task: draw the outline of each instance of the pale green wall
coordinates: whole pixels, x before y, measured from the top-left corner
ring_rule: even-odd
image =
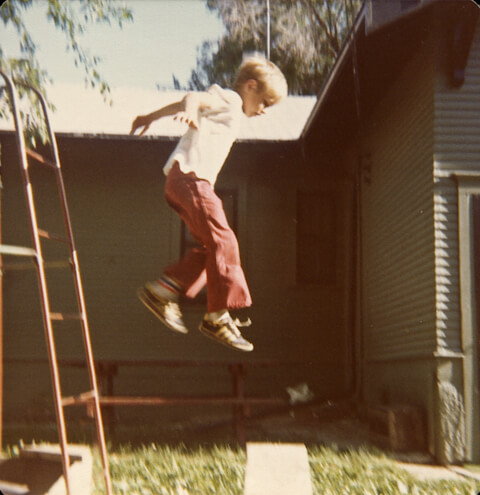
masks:
[[[239,316],[251,316],[254,324],[246,333],[256,345],[253,355],[236,353],[206,340],[196,329],[205,308],[194,304],[186,306],[186,320],[192,330],[188,336],[175,335],[166,330],[136,299],[136,288],[159,273],[164,265],[178,256],[180,249],[180,222],[168,208],[163,198],[164,177],[161,168],[174,145],[173,141],[62,138],[60,150],[83,281],[95,356],[99,358],[138,359],[288,360],[302,362],[299,366],[251,372],[247,393],[285,395],[285,387],[307,382],[318,398],[345,396],[350,392],[351,377],[350,300],[350,188],[337,170],[333,174],[329,163],[303,165],[295,143],[237,144],[219,178],[219,187],[236,188],[238,193],[238,234],[243,262],[255,305]],[[336,243],[338,264],[335,286],[295,287],[295,218],[296,192],[297,188],[332,191],[336,194],[338,231]],[[7,273],[4,277],[5,306],[4,325],[6,358],[46,358],[34,270]],[[122,370],[116,382],[116,394],[178,394],[223,393],[231,391],[231,380],[226,370],[220,373],[207,369],[161,371],[148,368],[130,372]],[[19,419],[42,397],[48,398],[48,370],[23,365],[5,365],[5,411],[7,421]],[[28,244],[29,234],[25,230],[23,196],[16,167],[13,144],[4,136],[3,238],[6,244]],[[59,357],[80,357],[80,342],[74,336],[77,331],[71,324],[58,332]],[[61,276],[56,275],[52,290],[60,305],[71,303]],[[38,208],[52,224],[54,207],[50,190]],[[82,392],[75,375],[66,384]],[[19,380],[28,368],[32,370],[32,380]],[[201,414],[192,408],[180,414]]]

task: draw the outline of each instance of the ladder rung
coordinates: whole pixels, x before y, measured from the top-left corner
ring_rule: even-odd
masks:
[[[78,320],[84,319],[83,318],[82,314],[78,313],[73,313],[69,314],[65,313],[52,312],[51,314],[50,312],[50,319],[54,321]]]
[[[41,164],[54,168],[58,168],[56,164],[53,162],[47,159],[38,153],[28,148],[26,150],[27,155],[31,157]]]
[[[69,239],[46,231],[41,229],[38,229],[38,233],[41,237],[60,242],[68,244],[70,243]]]
[[[65,268],[69,268],[72,266],[72,262],[69,260],[61,260],[57,261],[45,261],[44,264],[45,268],[52,269]]]
[[[26,247],[14,246],[0,244],[0,254],[10,255],[17,256],[26,256],[35,257],[37,254],[35,249]]]
[[[1,268],[5,271],[13,270],[30,270],[36,267],[32,262],[20,262],[16,263],[4,263]],[[71,261],[48,261],[43,263],[46,269],[55,269],[71,267]]]
[[[94,400],[95,396],[95,392],[92,390],[75,396],[71,396],[63,397],[62,400],[62,406],[67,406],[81,404],[86,404]]]

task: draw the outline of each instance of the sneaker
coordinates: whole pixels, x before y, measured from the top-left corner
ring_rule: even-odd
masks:
[[[177,302],[163,298],[150,289],[148,282],[144,287],[138,289],[137,294],[139,298],[148,309],[169,328],[177,332],[184,334],[188,333],[188,330],[183,321],[181,310]]]
[[[238,350],[248,352],[253,351],[254,346],[242,336],[237,326],[250,326],[250,320],[243,324],[237,320],[233,320],[228,314],[228,317],[214,322],[204,318],[199,327],[200,332],[201,332],[208,337],[228,347]]]

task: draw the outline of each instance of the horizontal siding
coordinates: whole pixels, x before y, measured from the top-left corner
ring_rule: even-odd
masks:
[[[432,68],[420,53],[405,69],[378,107],[373,117],[365,143],[371,153],[371,181],[362,183],[363,219],[363,281],[365,344],[367,360],[372,360],[421,355],[433,351],[435,344],[435,291],[433,274],[434,260],[432,160],[433,140],[432,116],[433,112],[433,82]]]
[[[459,279],[458,206],[457,186],[451,175],[457,172],[466,173],[480,170],[480,24],[477,25],[465,73],[465,81],[462,87],[458,89],[452,88],[448,83],[446,70],[439,70],[435,80],[434,159],[435,192],[434,196],[435,214],[435,260],[437,323],[437,343],[439,350],[461,351],[461,333]]]
[[[478,171],[480,167],[480,24],[478,22],[465,72],[465,81],[461,88],[456,89],[449,86],[445,69],[439,72],[435,82],[435,176],[440,177],[450,176],[454,172]]]
[[[458,271],[459,267],[458,259],[457,194],[456,184],[452,180],[437,178],[435,182],[435,213],[434,217],[435,223],[435,266],[436,288],[437,348],[457,352],[461,351]]]

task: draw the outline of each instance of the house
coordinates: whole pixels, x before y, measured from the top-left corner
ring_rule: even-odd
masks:
[[[480,459],[478,381],[479,361],[475,290],[476,226],[472,208],[479,188],[480,133],[478,107],[480,100],[480,30],[477,5],[471,1],[387,2],[373,0],[366,3],[353,32],[334,68],[303,134],[307,159],[318,167],[329,168],[333,163],[342,165],[355,185],[357,238],[356,257],[356,282],[358,302],[356,316],[356,359],[360,401],[366,404],[408,404],[422,407],[426,413],[428,448],[443,462],[468,459],[476,462]]]
[[[480,461],[479,362],[475,288],[479,273],[476,263],[480,202],[480,29],[477,6],[470,0],[391,1],[369,0],[362,9],[339,57],[298,135],[282,136],[277,115],[261,139],[245,134],[233,149],[217,185],[239,239],[243,262],[255,302],[249,314],[254,322],[251,336],[257,350],[241,359],[248,362],[267,358],[293,362],[283,370],[265,370],[252,381],[249,391],[276,393],[299,381],[307,382],[319,400],[351,397],[364,406],[406,404],[424,411],[428,450],[442,462]],[[183,250],[190,239],[162,199],[162,178],[159,168],[175,145],[172,137],[127,138],[126,131],[89,134],[73,127],[58,136],[83,276],[95,353],[102,358],[144,359],[185,357],[231,359],[230,351],[218,348],[194,332],[182,340],[165,332],[135,299],[135,289]],[[5,366],[6,418],[13,418],[20,406],[32,409],[46,385],[34,361],[43,355],[40,312],[25,312],[25,301],[37,298],[34,275],[27,270],[4,270],[5,356],[30,359],[33,364]],[[120,392],[222,391],[229,384],[207,369],[193,375],[175,370],[168,374],[149,369],[118,377]],[[24,206],[11,135],[2,132],[3,206],[3,239],[10,244],[28,244],[28,230],[23,222]],[[79,344],[62,332],[60,348],[64,356],[76,357]],[[201,298],[187,308],[187,323],[194,328],[203,311]],[[50,223],[55,223],[53,198],[45,186],[41,203]],[[53,295],[65,304],[70,303],[58,273]],[[29,393],[18,393],[19,378],[28,381]]]
[[[305,381],[328,396],[338,392],[334,381],[311,369],[317,354],[306,335],[316,331],[323,314],[312,316],[305,311],[300,319],[292,309],[297,298],[295,265],[285,268],[285,255],[295,258],[296,214],[286,209],[295,205],[295,176],[300,175],[302,184],[309,180],[297,172],[305,167],[297,140],[315,103],[316,97],[291,97],[258,119],[249,119],[218,181],[218,189],[240,241],[243,262],[257,307],[238,316],[250,316],[255,322],[256,355],[244,356],[208,341],[196,329],[205,311],[205,294],[186,306],[187,322],[192,330],[184,340],[167,330],[137,299],[136,289],[160,273],[164,265],[180,256],[191,241],[177,216],[167,206],[163,197],[164,179],[162,168],[185,127],[171,119],[158,121],[146,137],[128,136],[133,117],[181,98],[184,94],[120,90],[113,93],[114,107],[102,107],[102,99],[93,93],[76,92],[73,100],[71,88],[56,87],[50,94],[58,110],[53,115],[81,271],[95,358],[136,362],[149,360],[288,361],[300,362],[300,366],[266,369],[249,376],[251,394],[282,395],[287,398],[286,387]],[[34,420],[38,423],[49,419],[52,412],[42,323],[34,265],[4,257],[3,294],[4,298],[5,426],[19,420]],[[228,372],[207,367],[200,369],[121,368],[115,380],[115,393],[122,395],[222,394],[231,393],[231,377]],[[7,130],[1,134],[3,191],[2,196],[2,227],[4,244],[31,246],[28,221],[15,143],[11,132]],[[31,168],[40,228],[61,234],[63,219],[49,170]],[[54,311],[73,312],[76,305],[69,271],[53,268],[48,271],[49,291]],[[62,322],[56,333],[59,360],[74,360],[82,357],[83,346],[76,322]],[[173,414],[175,422],[205,410],[167,408],[163,411],[145,410],[146,417],[158,423]],[[82,391],[78,369],[63,369],[65,395]],[[46,242],[44,247],[46,260],[54,264],[68,254]],[[329,307],[314,290],[307,288],[303,304]],[[137,423],[137,411],[118,408],[118,418],[123,422]],[[347,379],[340,362],[339,385]],[[332,346],[325,343],[323,352],[328,355]],[[327,339],[336,339],[331,331]]]

